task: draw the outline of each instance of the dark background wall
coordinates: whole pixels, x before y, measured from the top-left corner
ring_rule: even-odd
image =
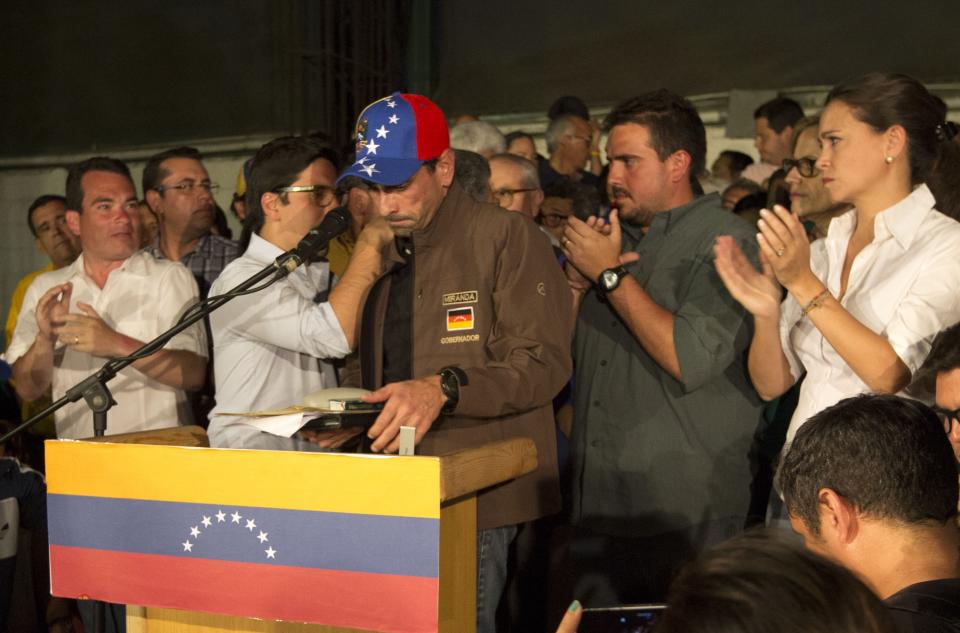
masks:
[[[960,38],[955,34],[960,5],[956,0],[737,1],[724,3],[689,0],[656,1],[614,0],[573,4],[511,0],[164,0],[160,2],[141,0],[5,0],[0,21],[0,158],[89,152],[172,144],[177,141],[266,135],[326,129],[344,141],[354,117],[366,102],[393,90],[410,88],[431,94],[450,113],[542,112],[558,94],[576,93],[592,104],[610,104],[640,91],[663,86],[688,95],[744,89],[830,84],[873,69],[903,71],[932,82],[960,80]]]

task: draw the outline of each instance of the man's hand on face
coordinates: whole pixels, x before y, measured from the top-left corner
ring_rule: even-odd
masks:
[[[358,238],[358,241],[364,241],[378,249],[391,241],[394,237],[394,233],[388,222],[383,217],[376,217],[366,223]]]
[[[388,384],[363,398],[366,403],[385,402],[384,408],[367,434],[373,441],[371,448],[374,452],[396,453],[399,449],[399,431],[401,426],[416,427],[415,443],[419,444],[440,413],[446,399],[440,386],[440,376],[436,376]]]

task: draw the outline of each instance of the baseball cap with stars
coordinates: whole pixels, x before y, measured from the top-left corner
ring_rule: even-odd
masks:
[[[349,176],[355,176],[378,185],[393,186],[402,184],[411,178],[423,163],[438,157],[450,146],[448,128],[444,114],[435,103],[425,96],[396,92],[367,106],[358,117],[356,128],[356,161],[341,173],[337,182]]]

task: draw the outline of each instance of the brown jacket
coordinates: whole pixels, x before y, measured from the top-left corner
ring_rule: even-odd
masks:
[[[420,454],[437,455],[506,438],[528,436],[537,443],[539,466],[536,471],[481,493],[478,499],[478,528],[483,529],[524,522],[556,512],[560,509],[555,430],[551,400],[571,376],[570,346],[573,317],[569,290],[546,237],[528,217],[475,201],[454,183],[427,229],[414,234],[414,284],[412,373],[415,378],[432,375],[445,366],[459,366],[467,377],[455,412],[436,421],[418,448]],[[387,273],[374,284],[365,304],[359,344],[364,386],[373,389],[382,386],[383,326],[391,278]],[[402,261],[393,243],[385,257],[388,270]]]

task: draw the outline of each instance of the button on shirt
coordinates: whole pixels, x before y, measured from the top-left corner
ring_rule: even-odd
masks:
[[[329,270],[327,262],[298,267],[294,272],[260,292],[235,298],[210,315],[214,354],[217,405],[212,412],[208,432],[212,446],[285,450],[311,450],[314,445],[291,438],[285,438],[264,433],[245,423],[245,418],[220,414],[275,409],[301,404],[305,396],[318,390],[337,386],[335,370],[330,363],[319,360],[344,357],[351,350],[330,303],[315,303],[314,299],[325,294],[329,286]],[[210,289],[212,295],[225,293],[273,262],[284,251],[254,233],[245,254],[229,264]]]
[[[911,373],[915,373],[929,353],[934,336],[942,329],[960,320],[960,224],[935,210],[935,200],[927,186],[923,184],[901,201],[874,217],[874,240],[858,254],[852,265],[842,306],[863,325],[886,338]],[[801,307],[791,295],[781,305],[781,342],[795,380],[806,371],[797,406],[788,429],[787,441],[791,442],[799,427],[811,416],[847,397],[871,391],[846,363],[808,318],[802,318]],[[856,227],[856,210],[851,210],[831,222],[826,238],[811,245],[811,268],[835,298],[839,296],[842,270],[849,241]]]
[[[676,380],[647,353],[612,307],[594,292],[588,292],[581,306],[574,345],[576,370],[574,402],[574,521],[606,534],[638,537],[685,529],[702,522],[746,515],[749,496],[750,469],[747,455],[752,435],[760,419],[760,401],[749,381],[744,358],[751,337],[747,315],[725,289],[713,266],[713,246],[717,235],[733,235],[752,259],[757,259],[754,231],[746,222],[723,210],[715,193],[654,217],[648,233],[641,238],[639,229],[623,223],[623,251],[637,251],[641,259],[626,268],[656,303],[674,315],[674,341],[684,384]]]
[[[38,332],[35,313],[37,303],[45,292],[56,285],[69,282],[73,285],[69,312],[82,314],[77,302],[89,303],[112,329],[146,343],[174,325],[179,317],[198,297],[197,285],[189,271],[179,263],[156,260],[145,251],[138,251],[110,273],[102,290],[84,271],[82,254],[72,265],[39,276],[27,291],[13,338],[6,354],[8,362],[13,363],[28,351]],[[192,420],[185,392],[163,384],[128,366],[107,384],[117,404],[107,414],[107,435],[175,426]],[[100,368],[108,359],[60,346],[55,351],[52,391],[53,401],[63,396],[67,390]],[[64,405],[56,414],[57,437],[73,439],[93,436],[92,415],[84,401]],[[206,341],[203,329],[197,323],[172,339],[164,349],[185,350],[206,357]]]

